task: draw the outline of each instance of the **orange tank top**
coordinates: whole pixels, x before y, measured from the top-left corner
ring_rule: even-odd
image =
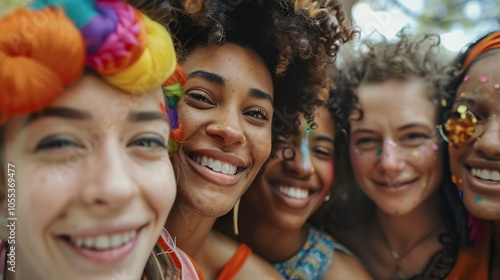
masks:
[[[491,227],[487,226],[486,227],[485,233],[479,245],[466,248],[461,250],[454,268],[446,279],[449,280],[485,280],[489,279],[489,261],[491,250],[491,244],[492,232]]]
[[[240,244],[237,250],[233,256],[224,267],[222,271],[216,280],[232,280],[237,274],[241,269],[252,252],[251,248],[244,244]]]

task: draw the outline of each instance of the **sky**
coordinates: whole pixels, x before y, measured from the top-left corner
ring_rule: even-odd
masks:
[[[388,39],[394,38],[400,29],[406,26],[411,30],[417,27],[417,21],[407,15],[397,7],[394,6],[383,11],[374,11],[369,3],[374,1],[362,0],[355,4],[352,11],[354,25],[359,27],[361,31],[361,38],[378,36],[382,35]],[[481,22],[473,27],[472,29],[465,32],[460,24],[453,25],[450,31],[441,34],[441,44],[451,53],[457,53],[467,44],[474,41],[490,31],[499,30],[500,27],[496,21],[491,21]],[[483,7],[481,1],[468,1],[464,8],[463,16],[473,21],[480,18]],[[399,0],[399,2],[410,10],[418,14],[422,13],[425,4],[425,0]]]

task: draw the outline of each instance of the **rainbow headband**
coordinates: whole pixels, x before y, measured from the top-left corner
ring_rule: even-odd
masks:
[[[470,64],[473,61],[479,56],[492,49],[499,48],[500,48],[500,31],[498,31],[493,33],[486,37],[474,46],[469,52],[462,66],[462,70],[466,69]]]

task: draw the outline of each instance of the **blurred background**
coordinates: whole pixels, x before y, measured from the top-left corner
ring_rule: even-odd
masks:
[[[361,33],[361,39],[366,38],[377,40],[383,37],[392,40],[403,27],[407,27],[407,32],[413,34],[432,33],[441,35],[441,41],[447,55],[454,56],[467,44],[476,40],[488,32],[500,29],[500,0],[469,1],[465,0],[341,0],[345,11],[349,13],[353,26],[357,26]]]

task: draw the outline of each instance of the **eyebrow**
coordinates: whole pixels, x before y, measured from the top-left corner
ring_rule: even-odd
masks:
[[[267,93],[259,89],[255,88],[251,88],[250,91],[250,96],[260,99],[264,99],[269,101],[272,105],[273,104],[273,100],[270,94]]]
[[[198,70],[190,73],[188,75],[189,78],[201,78],[207,80],[216,84],[220,86],[225,86],[226,82],[226,79],[222,76],[218,74],[202,70]],[[270,101],[271,105],[273,102],[273,100],[270,94],[263,91],[257,88],[251,88],[249,94],[253,97],[260,99],[264,99]]]
[[[467,97],[460,97],[455,100],[455,103],[468,103],[474,105],[478,104],[477,103],[477,101],[475,99]]]
[[[127,120],[131,122],[136,122],[149,121],[160,120],[168,122],[169,121],[165,115],[163,113],[154,111],[148,112],[142,112],[132,111],[127,115]]]
[[[188,77],[191,78],[201,78],[207,80],[216,84],[220,86],[224,86],[226,81],[225,78],[220,75],[213,73],[201,70],[197,70],[188,74]]]
[[[407,129],[415,127],[422,127],[426,129],[433,130],[433,125],[431,128],[428,124],[419,122],[413,122],[415,123],[410,123],[402,126],[397,129],[397,130],[401,131]]]
[[[77,120],[82,121],[89,120],[93,119],[92,115],[88,112],[76,109],[63,107],[47,107],[41,111],[30,114],[22,126],[23,128],[40,119],[47,117],[54,117],[66,119]],[[138,122],[147,121],[160,120],[168,122],[169,121],[166,116],[163,115],[163,113],[154,111],[149,112],[144,112],[130,111],[127,117],[127,121],[132,122]]]
[[[61,107],[47,107],[40,111],[30,114],[21,127],[25,127],[38,120],[45,117],[55,117],[76,120],[89,120],[93,118],[90,113],[80,110],[71,108]]]
[[[334,144],[334,139],[330,137],[326,136],[316,136],[318,137],[314,137],[313,140],[318,141],[324,141],[329,142],[333,144]]]

